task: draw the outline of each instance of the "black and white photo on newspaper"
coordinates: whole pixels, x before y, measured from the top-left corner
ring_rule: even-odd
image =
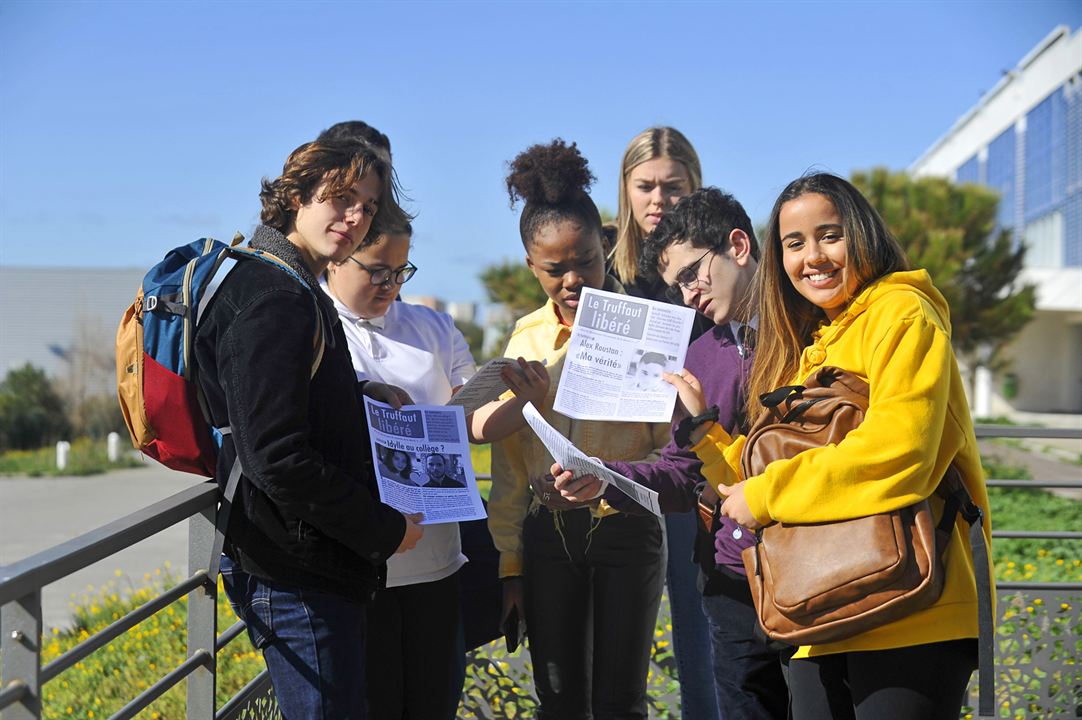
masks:
[[[577,419],[655,422],[670,422],[676,401],[676,389],[661,378],[663,372],[679,372],[683,367],[695,314],[691,308],[584,287],[570,338],[553,408],[566,416]]]
[[[370,434],[380,496],[383,502],[405,513],[424,513],[423,525],[481,519],[486,517],[473,470],[463,408],[459,406],[404,405],[399,410],[365,396],[365,408]]]

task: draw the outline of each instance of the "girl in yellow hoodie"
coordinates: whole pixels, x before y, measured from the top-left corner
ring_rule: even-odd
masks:
[[[821,366],[835,366],[860,376],[870,384],[869,409],[862,424],[836,445],[808,450],[789,460],[776,461],[757,477],[741,478],[738,462],[745,438],[732,438],[717,424],[702,425],[692,437],[706,477],[725,498],[722,513],[752,530],[774,522],[807,523],[842,520],[894,510],[928,497],[938,517],[943,502],[932,494],[951,461],[955,461],[973,498],[988,518],[987,495],[964,389],[950,341],[949,307],[924,270],[909,271],[905,254],[870,204],[849,182],[829,174],[815,174],[791,182],[775,203],[767,230],[758,278],[759,341],[749,382],[748,418],[762,412],[759,396],[779,386],[801,382]],[[977,598],[972,558],[965,522],[957,522],[946,555],[946,579],[942,596],[933,606],[846,640],[800,648],[789,666],[792,715],[797,720],[827,718],[943,720],[958,718],[966,684],[976,664]],[[669,376],[691,416],[705,411],[697,380],[687,373]],[[983,529],[990,543],[990,522]]]

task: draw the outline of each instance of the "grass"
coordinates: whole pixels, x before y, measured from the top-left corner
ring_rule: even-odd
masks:
[[[1065,582],[1082,582],[1082,561],[1078,540],[1056,540],[997,539],[992,546],[992,553],[997,579],[1005,581]],[[1058,496],[1038,488],[989,488],[988,493],[993,526],[1001,530],[1050,531],[1082,528],[1082,502]],[[982,459],[987,477],[999,479],[1031,479],[1028,470],[985,457]]]
[[[106,718],[116,713],[129,701],[183,661],[186,655],[187,600],[182,599],[139,624],[125,634],[78,663],[44,686],[42,716],[48,720],[71,718]],[[119,580],[97,589],[88,586],[86,594],[73,603],[73,626],[66,630],[54,630],[43,638],[42,661],[46,664],[143,603],[147,602],[176,583],[166,567],[144,577],[141,585],[122,587]],[[242,634],[218,654],[217,702],[219,707],[264,669],[262,656],[254,650],[246,635]],[[139,717],[159,720],[185,717],[186,687],[183,681],[149,706]],[[237,621],[219,584],[218,605],[219,630],[223,630]]]
[[[55,476],[84,476],[104,473],[114,469],[143,466],[143,460],[129,452],[127,446],[123,449],[117,462],[109,462],[107,455],[106,443],[102,441],[93,441],[87,437],[72,441],[67,466],[64,470],[57,469],[55,446],[31,450],[8,451],[0,454],[0,475]]]

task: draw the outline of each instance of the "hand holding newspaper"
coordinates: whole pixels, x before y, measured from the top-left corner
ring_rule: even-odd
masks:
[[[658,499],[658,493],[622,475],[610,470],[598,460],[586,455],[551,426],[540,414],[532,403],[527,403],[523,409],[523,417],[558,464],[578,475],[593,474],[606,484],[613,484],[629,497],[658,516],[662,515]]]
[[[521,373],[517,360],[512,358],[501,358],[491,360],[483,365],[454,395],[448,402],[448,406],[463,406],[465,415],[469,415],[484,405],[497,399],[510,388],[501,376],[505,368]]]
[[[683,366],[695,313],[690,308],[588,288],[583,288],[554,404],[555,410],[569,417],[581,419],[656,422],[670,422],[675,405],[676,389],[661,378],[663,372],[678,372]]]

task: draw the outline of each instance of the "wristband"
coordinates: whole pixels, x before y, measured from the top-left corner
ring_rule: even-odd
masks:
[[[673,433],[673,437],[674,441],[678,447],[685,449],[690,445],[690,434],[701,425],[707,422],[716,422],[719,417],[719,409],[716,405],[709,408],[701,414],[693,417],[687,417],[680,421]]]

